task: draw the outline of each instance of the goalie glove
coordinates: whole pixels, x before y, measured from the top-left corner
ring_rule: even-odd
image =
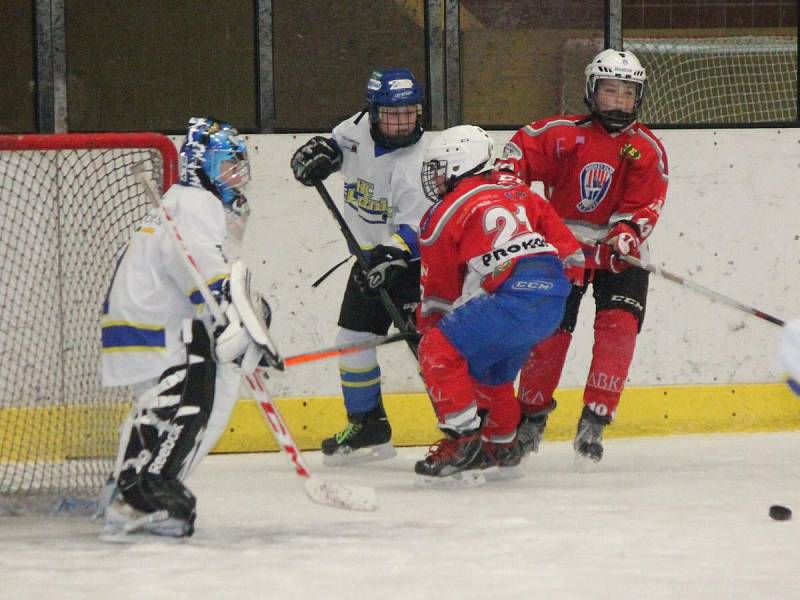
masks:
[[[282,370],[283,363],[268,333],[271,317],[271,311],[269,305],[257,291],[251,288],[251,278],[249,270],[238,260],[231,268],[230,285],[230,301],[225,310],[226,324],[218,328],[215,334],[216,342],[215,354],[218,363],[237,362],[245,373],[250,373],[260,366],[271,366]]]
[[[290,162],[295,179],[306,186],[313,186],[315,182],[324,180],[331,174],[339,170],[342,164],[342,153],[335,141],[321,136],[315,136],[302,145],[294,154]]]
[[[388,288],[408,267],[408,253],[398,248],[392,246],[378,245],[371,250],[367,259],[367,272],[355,270],[356,282],[363,293],[375,293],[381,288]]]

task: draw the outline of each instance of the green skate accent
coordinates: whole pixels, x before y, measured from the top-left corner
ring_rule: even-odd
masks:
[[[362,427],[362,423],[348,423],[345,429],[335,435],[336,442],[340,445],[348,439],[357,435],[360,431]]]

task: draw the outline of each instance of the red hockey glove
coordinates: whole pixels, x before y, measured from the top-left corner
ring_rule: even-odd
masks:
[[[600,243],[596,245],[582,245],[585,259],[585,267],[588,269],[597,269],[608,270],[614,273],[619,273],[632,266],[620,259],[611,246],[605,243]]]
[[[621,221],[614,226],[606,237],[604,243],[610,245],[615,253],[620,256],[625,256],[630,255],[639,258],[639,245],[641,241],[638,231],[627,222]]]

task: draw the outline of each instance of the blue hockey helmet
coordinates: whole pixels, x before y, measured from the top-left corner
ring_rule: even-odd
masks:
[[[391,68],[373,71],[367,83],[366,95],[371,127],[371,136],[376,143],[387,148],[399,148],[414,144],[421,138],[423,131],[421,124],[423,95],[423,90],[411,72],[404,68]],[[395,128],[400,127],[401,133],[386,132],[386,125],[381,129],[381,122],[387,122],[387,116],[398,108],[412,106],[414,111],[400,117],[400,123],[395,123]],[[412,126],[410,119],[410,115],[417,115]]]
[[[249,159],[246,145],[236,129],[227,122],[208,117],[190,119],[185,140],[180,150],[180,169],[181,183],[191,186],[204,188],[215,194],[223,203],[225,208],[235,213],[247,211],[243,189],[250,180]]]

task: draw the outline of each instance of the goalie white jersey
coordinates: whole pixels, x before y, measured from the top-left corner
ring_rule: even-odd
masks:
[[[157,210],[152,209],[138,226],[130,241],[120,250],[108,294],[103,304],[102,327],[102,379],[105,386],[128,385],[160,376],[167,368],[186,362],[186,353],[181,334],[183,319],[196,318],[204,305],[202,297],[192,281],[179,250]],[[206,283],[213,290],[218,290],[229,274],[230,267],[222,251],[226,235],[226,220],[222,203],[209,191],[177,184],[172,186],[162,198],[162,203],[172,217],[200,271],[208,278]]]
[[[370,119],[365,115],[357,122],[358,114],[335,127],[331,134],[341,150],[343,157],[341,173],[344,179],[344,204],[342,215],[362,249],[368,250],[379,244],[398,246],[411,253],[413,258],[419,258],[417,239],[420,220],[430,205],[423,193],[420,176],[425,143],[424,139],[414,145],[392,150],[387,150],[375,145],[370,134]]]

